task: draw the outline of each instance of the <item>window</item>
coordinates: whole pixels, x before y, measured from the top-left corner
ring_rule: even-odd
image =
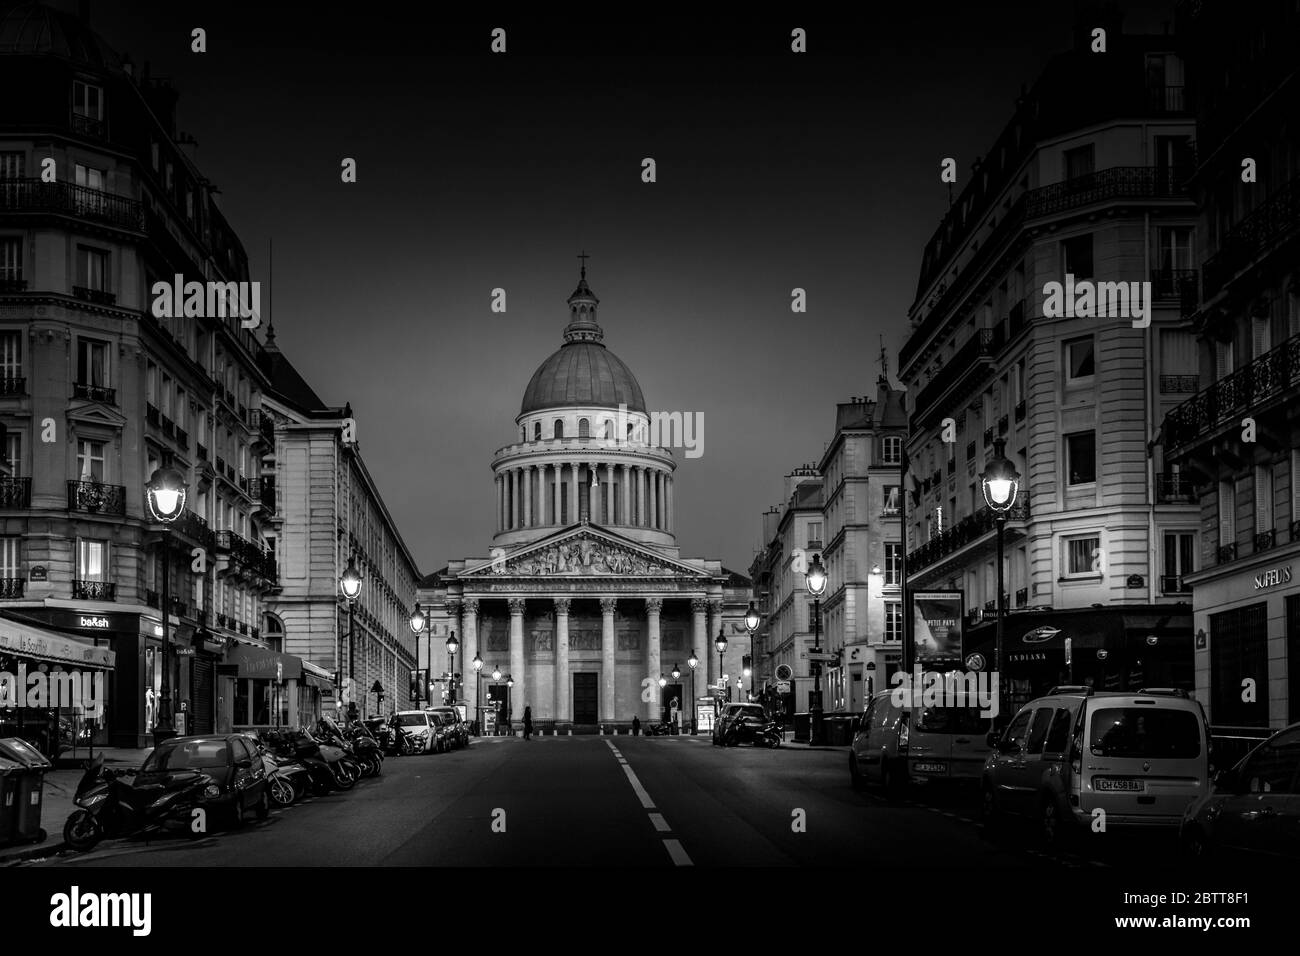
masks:
[[[1040,707],[1034,711],[1027,739],[1026,751],[1032,755],[1042,753],[1044,744],[1055,713],[1051,707]]]
[[[808,541],[807,546],[810,548],[820,548],[822,545],[822,533],[823,523],[819,521],[815,521],[808,524]]]
[[[590,424],[588,418],[581,418],[579,421],[579,433],[578,437],[584,439],[590,437]]]
[[[0,282],[19,282],[22,278],[22,239],[15,237],[0,237]]]
[[[1060,241],[1062,275],[1071,274],[1077,279],[1093,278],[1093,235],[1089,233]]]
[[[1271,338],[1270,319],[1268,315],[1253,315],[1251,320],[1252,336],[1252,359],[1260,357],[1271,349]]]
[[[902,606],[901,602],[889,601],[885,603],[885,641],[901,641],[903,636]]]
[[[179,428],[184,429],[186,425],[187,399],[186,392],[182,389],[178,389],[174,413],[175,424]]]
[[[1288,290],[1286,303],[1288,336],[1294,336],[1300,333],[1300,288],[1294,286]]]
[[[901,485],[887,485],[883,487],[883,506],[882,513],[888,515],[894,515],[899,513],[900,504],[899,499]]]
[[[902,458],[902,445],[903,439],[899,436],[887,436],[882,439],[882,464],[889,465],[896,465],[901,464]]]
[[[1001,742],[1003,746],[999,748],[1009,752],[1017,752],[1023,749],[1025,738],[1031,715],[1030,711],[1024,711],[1015,717],[1005,732]]]
[[[1255,533],[1271,532],[1274,527],[1274,487],[1273,470],[1270,465],[1255,467]]]
[[[534,423],[534,433],[533,437],[535,441],[541,440],[541,425],[540,421]]]
[[[77,284],[85,288],[95,291],[108,291],[107,279],[108,275],[108,252],[83,246],[78,246],[77,271]]]
[[[560,439],[564,438],[564,427],[563,420],[556,419],[554,423],[553,434],[553,438]]]
[[[172,378],[166,374],[162,374],[162,380],[160,398],[161,399],[160,410],[163,416],[169,419],[171,418],[172,402],[171,398],[173,386]]]
[[[1235,350],[1233,341],[1215,343],[1216,380],[1221,380],[1231,374],[1235,368]]]
[[[885,545],[885,586],[901,586],[902,558],[902,552],[901,543],[888,541]]]
[[[1160,369],[1162,390],[1196,391],[1197,382],[1166,382],[1162,376],[1197,377],[1198,373],[1197,348],[1194,334],[1187,330],[1161,329],[1160,334]],[[1167,385],[1177,385],[1177,389],[1170,389]]]
[[[101,87],[79,80],[73,80],[73,110],[74,114],[96,120],[102,120],[104,103],[103,91]]]
[[[23,474],[22,463],[22,432],[7,430],[5,434],[5,446],[4,450],[5,460],[11,475],[17,478]]]
[[[81,481],[104,481],[104,443],[100,441],[89,441],[83,438],[77,442],[77,474]]]
[[[1069,485],[1088,484],[1096,481],[1095,431],[1089,431],[1073,433],[1065,436],[1066,465]]]
[[[1290,456],[1291,489],[1292,493],[1291,508],[1291,518],[1293,522],[1300,521],[1300,449],[1292,449]]]
[[[21,560],[21,538],[14,536],[0,537],[0,579],[22,579]]]
[[[88,338],[78,338],[78,384],[107,388],[109,382],[108,355],[108,343]]]
[[[0,331],[0,380],[10,380],[22,377],[23,373],[22,358],[22,334],[17,331]]]
[[[1095,372],[1094,340],[1091,336],[1065,342],[1065,355],[1066,377],[1067,383],[1072,383],[1080,380],[1091,379]]]
[[[1192,231],[1191,227],[1159,227],[1157,232],[1158,250],[1158,268],[1161,273],[1170,274],[1193,268]]]
[[[1063,754],[1069,746],[1073,719],[1073,714],[1070,709],[1062,708],[1056,710],[1042,750],[1047,754]]]
[[[1264,745],[1243,765],[1240,775],[1240,780],[1249,793],[1283,793],[1292,794],[1300,792],[1300,731],[1294,731],[1276,736]]]
[[[1065,576],[1091,576],[1097,574],[1094,568],[1094,561],[1099,550],[1099,537],[1095,535],[1063,538],[1065,571]]]
[[[102,191],[106,189],[106,171],[102,169],[91,167],[78,163],[74,168],[75,182],[77,186]]]
[[[1063,154],[1064,162],[1064,175],[1066,180],[1072,180],[1092,173],[1095,168],[1095,148],[1093,144],[1087,144],[1082,146],[1065,150]]]
[[[5,151],[0,153],[0,180],[19,179],[24,178],[25,166],[25,157],[23,152]]]
[[[1191,532],[1171,532],[1164,535],[1163,574],[1166,580],[1162,584],[1162,590],[1176,593],[1182,591],[1182,578],[1194,571],[1195,534]]]
[[[106,580],[106,574],[108,551],[108,544],[107,540],[82,538],[78,540],[77,573],[77,580],[101,582]]]
[[[1219,485],[1218,501],[1219,523],[1219,543],[1220,547],[1232,544],[1235,540],[1235,484],[1231,481],[1222,481]]]

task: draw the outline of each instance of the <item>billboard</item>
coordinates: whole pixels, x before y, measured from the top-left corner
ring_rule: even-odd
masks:
[[[924,590],[911,593],[913,609],[913,637],[916,663],[940,660],[960,660],[962,656],[964,605],[964,594],[958,590]]]

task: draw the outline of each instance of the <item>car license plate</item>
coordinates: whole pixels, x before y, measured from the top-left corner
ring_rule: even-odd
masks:
[[[943,774],[947,772],[947,767],[945,763],[929,762],[917,762],[912,765],[913,771],[919,773],[932,773]]]
[[[1094,777],[1093,784],[1095,790],[1101,792],[1145,792],[1145,783],[1142,779],[1126,778]]]

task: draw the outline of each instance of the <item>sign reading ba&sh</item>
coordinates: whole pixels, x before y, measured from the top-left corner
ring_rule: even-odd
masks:
[[[964,605],[964,594],[959,590],[927,590],[912,592],[911,597],[913,608],[913,636],[915,651],[915,660],[919,663],[932,660],[962,660]]]

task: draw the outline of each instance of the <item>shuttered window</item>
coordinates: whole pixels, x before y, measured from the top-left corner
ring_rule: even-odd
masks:
[[[1255,470],[1255,529],[1256,533],[1271,531],[1274,526],[1274,494],[1273,471],[1272,466],[1257,466]]]
[[[1231,481],[1220,482],[1218,500],[1219,526],[1219,545],[1223,546],[1233,543],[1235,539],[1235,500],[1234,487]]]
[[[1259,358],[1271,348],[1270,324],[1268,316],[1253,316],[1252,321],[1252,358]]]

